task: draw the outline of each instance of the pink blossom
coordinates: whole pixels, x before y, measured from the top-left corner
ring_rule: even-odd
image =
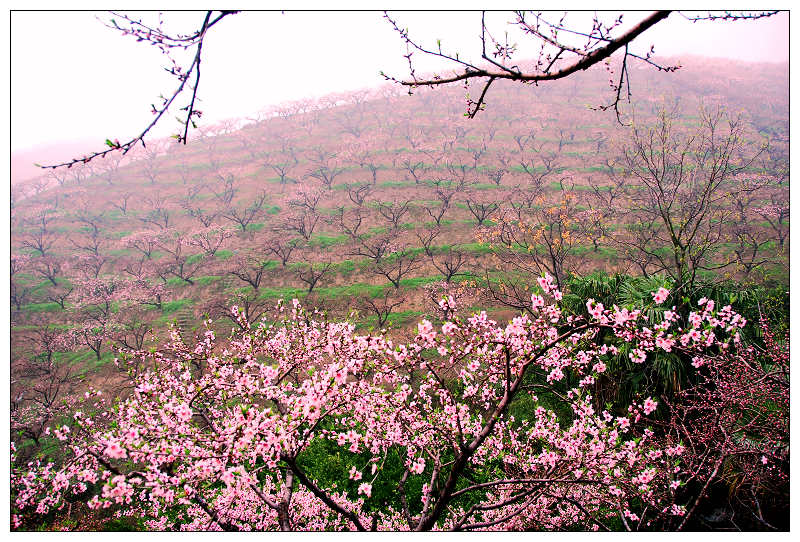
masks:
[[[113,441],[108,444],[104,451],[104,454],[113,459],[125,458],[127,455],[126,450],[122,447],[117,442]]]
[[[648,415],[654,411],[657,407],[657,402],[648,397],[644,402],[643,405],[643,410],[646,415]]]
[[[661,304],[666,300],[669,295],[670,291],[662,287],[660,287],[658,291],[654,293],[651,293],[656,304]]]
[[[235,469],[228,469],[221,475],[221,480],[225,483],[227,487],[231,487],[235,482]]]
[[[176,407],[174,412],[177,417],[180,421],[185,422],[189,421],[192,417],[192,411],[190,407],[186,403],[182,403]]]
[[[452,322],[448,321],[449,322],[445,322],[442,326],[442,333],[445,335],[452,335],[458,328],[458,326]]]
[[[640,364],[644,362],[646,358],[646,355],[644,351],[638,348],[634,348],[629,354],[629,358],[635,363]]]

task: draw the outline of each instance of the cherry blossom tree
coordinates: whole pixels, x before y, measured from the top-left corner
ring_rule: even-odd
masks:
[[[141,273],[140,277],[131,279],[113,275],[101,277],[76,278],[72,297],[74,304],[71,311],[75,325],[67,334],[72,342],[73,348],[80,346],[90,348],[98,361],[109,347],[115,344],[119,347],[129,349],[142,349],[148,337],[152,337],[153,326],[149,320],[149,313],[143,307],[161,308],[166,292],[163,284],[154,284]]]
[[[683,325],[676,314],[653,329],[639,310],[608,309],[589,299],[587,319],[563,313],[552,277],[542,276],[530,301],[532,311],[501,326],[482,313],[445,322],[440,329],[423,319],[413,340],[399,344],[383,336],[357,336],[352,325],[321,320],[317,314],[280,304],[273,324],[263,320],[254,327],[241,316],[244,331],[234,334],[223,348],[209,328],[196,344],[185,344],[176,330],[165,350],[130,352],[124,359],[146,359],[152,368],[137,376],[133,392],[114,407],[96,393],[88,393],[87,405],[98,413],[90,417],[77,412],[72,419],[51,428],[68,455],[60,465],[40,461],[12,469],[12,525],[19,528],[30,515],[60,509],[70,494],[88,498],[90,507],[140,515],[151,529],[230,530],[431,530],[612,528],[617,523],[628,529],[651,528],[687,514],[686,502],[676,490],[691,474],[680,465],[687,445],[660,443],[643,418],[658,410],[660,402],[650,397],[634,402],[622,416],[593,408],[590,389],[617,347],[593,340],[601,328],[632,345],[631,358],[642,361],[658,349],[680,350],[705,366],[724,352],[736,355],[743,319],[728,308],[703,310]],[[550,406],[554,399],[564,403],[565,420]],[[666,296],[659,290],[653,302],[663,302]],[[337,457],[345,460],[336,467],[327,461]],[[529,415],[517,417],[523,405]]]
[[[684,470],[688,475],[681,483],[681,496],[689,503],[685,517],[671,519],[669,529],[704,528],[704,519],[698,517],[703,504],[712,498],[727,500],[729,511],[720,520],[733,524],[751,525],[756,529],[778,530],[776,523],[785,529],[788,509],[781,509],[781,500],[773,497],[788,494],[789,428],[789,331],[781,339],[772,333],[766,320],[762,319],[760,326],[764,340],[763,348],[753,345],[735,352],[724,351],[716,357],[692,357],[692,363],[701,375],[699,383],[684,391],[670,401],[665,401],[668,415],[652,422],[663,427],[666,441],[681,442],[687,451],[683,455]],[[701,313],[691,315],[695,320],[702,319],[715,308],[712,300],[700,299]]]
[[[307,175],[320,181],[325,188],[331,189],[335,178],[343,173],[345,169],[342,164],[336,153],[331,152],[321,146],[317,146],[309,150],[309,157],[312,167],[308,172]]]

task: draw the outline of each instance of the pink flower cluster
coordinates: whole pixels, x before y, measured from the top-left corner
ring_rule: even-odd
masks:
[[[656,329],[640,313],[587,301],[588,319],[564,313],[558,303],[546,304],[543,295],[532,298],[537,310],[501,326],[484,312],[443,324],[440,335],[429,320],[420,321],[412,341],[396,343],[382,335],[358,335],[351,323],[317,320],[296,302],[285,312],[280,304],[275,320],[244,326],[223,345],[209,329],[193,344],[184,344],[177,332],[166,349],[130,353],[151,368],[135,376],[130,395],[110,409],[93,394],[85,411],[99,412],[95,417],[77,416],[55,431],[68,457],[62,466],[34,464],[12,473],[13,514],[50,511],[63,505],[66,494],[99,480],[106,483],[90,504],[153,518],[151,526],[168,530],[174,523],[190,529],[367,529],[374,521],[379,529],[468,529],[480,524],[506,530],[585,527],[603,510],[627,509],[629,518],[673,512],[677,462],[685,451],[680,445],[660,443],[642,424],[638,413],[652,414],[659,404],[651,397],[622,417],[595,410],[592,385],[621,348],[596,341],[601,328],[630,345],[630,360],[642,364],[656,348],[678,350],[703,361],[731,343],[744,321],[727,307],[716,313],[706,305],[685,330],[672,315]],[[577,384],[562,397],[573,418],[566,423],[534,394],[525,396],[534,405],[528,419],[515,420],[508,409],[532,381],[542,385],[565,381],[567,376]],[[374,486],[397,488],[396,502],[408,501],[402,485],[415,477],[423,484],[421,512],[410,518],[400,507],[386,506],[375,516],[362,510]],[[322,486],[307,463],[310,448],[321,442],[356,462],[334,487]],[[400,485],[381,467],[399,451],[405,459]],[[469,478],[471,468],[490,475],[491,491]],[[546,275],[538,280],[544,294],[557,298],[552,278]],[[481,507],[462,508],[458,498],[464,494],[481,498]],[[529,492],[545,480],[546,493]]]

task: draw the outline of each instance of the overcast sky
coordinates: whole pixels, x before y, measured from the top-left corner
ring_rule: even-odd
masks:
[[[96,18],[109,19],[108,13],[74,12],[11,12],[11,151],[64,141],[93,140],[100,146],[106,137],[124,139],[138,133],[150,119],[149,107],[161,93],[171,94],[176,82],[162,70],[164,58],[152,47],[146,46],[103,26]],[[343,12],[336,13],[294,12],[280,13],[248,12],[227,18],[209,32],[205,42],[200,94],[206,121],[246,116],[274,103],[383,84],[379,71],[406,76],[405,47],[379,12]],[[646,52],[653,43],[658,55],[675,56],[691,54],[754,61],[787,61],[789,53],[789,13],[758,21],[689,23],[676,13],[635,41],[637,51]],[[480,28],[480,13],[394,12],[399,22],[410,29],[411,36],[432,46],[441,38],[444,49],[468,55],[475,47]],[[199,28],[203,13],[165,13],[166,28],[184,29]],[[646,13],[626,13],[625,22],[630,25],[645,17]],[[166,124],[160,135],[176,132],[176,122]],[[420,64],[420,72],[435,68],[435,64]],[[493,14],[498,23],[511,15]]]

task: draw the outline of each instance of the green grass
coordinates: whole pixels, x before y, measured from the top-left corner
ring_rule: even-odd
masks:
[[[323,233],[312,236],[309,241],[309,244],[313,247],[325,249],[334,246],[344,244],[349,240],[349,236],[342,234],[340,235]]]
[[[202,260],[204,256],[204,253],[198,253],[187,257],[186,262],[187,265],[192,265]]]
[[[22,311],[31,313],[50,312],[55,312],[63,310],[59,304],[54,302],[46,302],[42,303],[34,303],[22,306]]]
[[[349,298],[366,297],[375,298],[382,295],[388,285],[374,285],[363,283],[355,283],[344,286],[326,287],[315,289],[315,292],[322,297],[332,298],[351,297]]]
[[[203,276],[196,278],[193,282],[197,285],[201,286],[205,286],[211,284],[220,280],[224,277],[216,275],[211,275],[209,276]]]
[[[195,286],[205,286],[213,283],[222,279],[224,277],[215,275],[209,276],[202,276],[190,279]],[[167,280],[167,285],[172,286],[191,286],[188,282],[178,277],[172,277]]]
[[[571,251],[572,254],[580,257],[604,260],[610,260],[618,258],[618,251],[613,247],[605,246],[601,244],[595,252],[593,245],[585,245],[573,247]]]
[[[307,290],[293,287],[282,287],[278,288],[261,288],[259,299],[285,299],[300,298],[307,295]]]
[[[474,243],[469,243],[461,245],[459,247],[475,254],[487,254],[491,252],[491,248],[489,244],[476,242]]]
[[[190,307],[194,304],[194,300],[190,298],[181,299],[170,301],[162,303],[161,311],[164,315],[168,315],[186,307]]]
[[[416,289],[431,283],[443,280],[443,275],[434,275],[432,276],[420,277],[404,279],[400,280],[400,286],[404,288],[411,289]]]
[[[421,311],[408,310],[389,314],[384,327],[389,328],[395,328],[402,327],[419,319],[424,313]],[[356,324],[356,329],[376,330],[377,326],[377,316],[373,316],[364,317],[362,321]]]
[[[348,259],[333,265],[332,268],[335,272],[342,274],[349,274],[355,272],[356,268],[356,264],[351,260]]]

